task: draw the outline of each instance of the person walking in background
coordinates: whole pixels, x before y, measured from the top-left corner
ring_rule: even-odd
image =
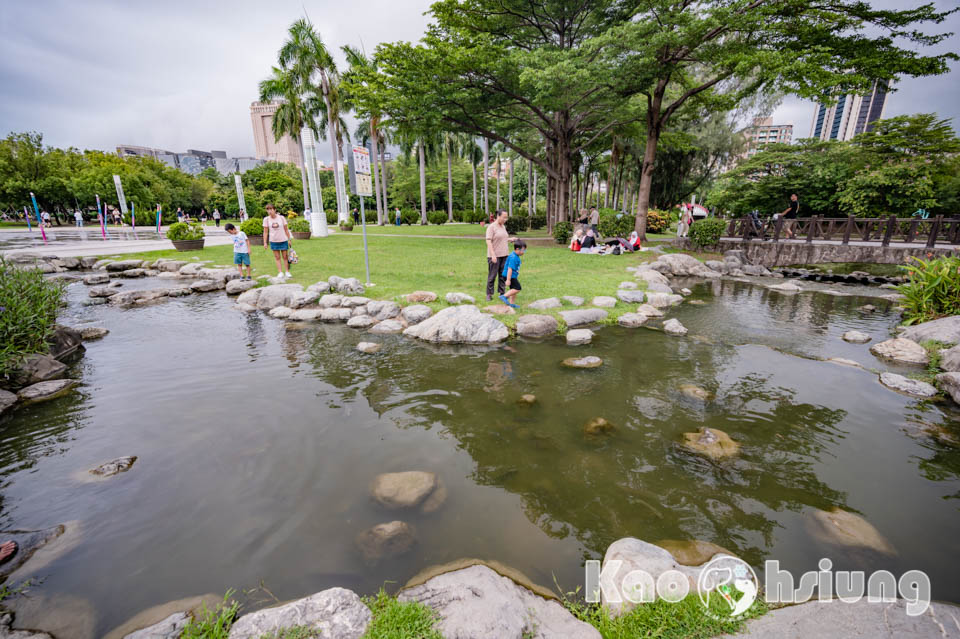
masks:
[[[201,224],[205,225],[206,219],[207,221],[207,216],[206,212],[204,208],[201,209],[200,218]]]
[[[793,239],[795,236],[793,229],[797,219],[799,210],[799,203],[797,193],[791,194],[788,208],[781,213],[785,220],[783,228],[786,234],[786,239]]]
[[[83,218],[82,214],[80,210],[76,210],[74,214],[76,227],[81,228],[83,227]]]
[[[599,213],[596,207],[591,209],[589,220],[590,228],[592,230],[595,237],[599,237],[598,225],[599,223]]]
[[[215,223],[215,225],[218,229],[220,225],[221,216],[219,210],[215,208],[212,215]]]
[[[181,208],[179,206],[176,213],[177,221],[178,223],[182,223],[184,220],[184,214]]]
[[[354,207],[352,211],[352,215],[354,223],[354,226],[358,226],[360,223],[360,218],[358,210]]]
[[[399,207],[397,207],[395,211],[395,223],[397,227],[401,226],[401,211]]]
[[[292,239],[285,216],[278,215],[273,204],[266,205],[267,217],[263,217],[263,242],[264,248],[270,247],[273,252],[278,271],[277,278],[288,278],[292,277],[289,271],[288,253]]]
[[[493,299],[495,282],[499,295],[505,294],[504,264],[509,253],[508,243],[511,239],[505,227],[505,223],[509,213],[505,210],[496,211],[494,221],[486,227],[485,238],[487,249],[488,275],[486,290],[486,296],[488,301]]]
[[[51,228],[51,217],[49,213],[45,209],[41,214],[41,218],[43,226],[47,228]]]
[[[242,222],[247,220],[247,215],[245,211],[246,210],[241,209],[239,212],[239,218],[241,222]]]
[[[113,210],[114,221],[117,226],[123,226],[122,214],[119,208]]]

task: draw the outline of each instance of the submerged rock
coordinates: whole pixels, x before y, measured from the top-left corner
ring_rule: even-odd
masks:
[[[739,452],[740,444],[730,438],[726,432],[720,430],[703,427],[696,433],[684,433],[684,446],[693,451],[707,456],[715,460],[721,459],[735,455]]]
[[[66,394],[71,391],[76,384],[74,380],[65,379],[63,380],[45,381],[34,384],[23,389],[18,392],[18,397],[20,401],[26,404],[52,400]]]
[[[671,335],[678,336],[682,336],[688,334],[688,329],[685,328],[680,321],[674,318],[671,318],[664,322],[663,327],[664,332]]]
[[[578,345],[589,344],[594,336],[594,332],[589,329],[570,329],[566,335],[566,340],[568,345]]]
[[[919,344],[907,338],[899,337],[875,344],[870,349],[871,353],[879,358],[905,364],[925,365],[929,363],[929,357],[925,349]]]
[[[600,633],[587,623],[578,620],[557,601],[545,599],[485,565],[472,565],[465,568],[437,575],[416,586],[406,588],[398,594],[399,601],[415,601],[431,607],[441,617],[436,627],[444,637],[464,639],[542,639],[553,638],[600,639]]]
[[[869,342],[872,338],[867,334],[860,331],[852,330],[845,332],[842,336],[842,340],[853,343],[860,344]]]
[[[539,338],[555,335],[558,329],[558,322],[553,316],[532,314],[530,315],[523,315],[518,318],[516,324],[516,328],[517,334],[524,337]]]
[[[707,402],[713,400],[713,394],[705,389],[693,384],[681,384],[678,388],[681,393],[686,397],[701,402]]]
[[[536,396],[532,394],[523,394],[519,399],[517,403],[523,405],[527,405],[527,406],[535,404],[537,400]]]
[[[600,417],[595,417],[588,421],[583,427],[583,433],[588,436],[595,436],[608,434],[614,432],[614,426],[604,418]]]
[[[889,372],[883,372],[879,378],[881,383],[885,386],[893,390],[906,394],[918,397],[934,397],[937,393],[936,388],[930,384],[922,381],[911,379],[901,375]]]
[[[830,358],[826,360],[826,361],[842,365],[858,368],[863,368],[863,366],[857,362],[849,359],[841,358]]]
[[[679,564],[685,566],[699,566],[709,561],[718,554],[736,556],[735,554],[722,547],[710,542],[699,540],[660,540],[654,544],[668,551]]]
[[[17,394],[1,389],[0,390],[0,415],[13,406],[18,400]]]
[[[540,299],[528,304],[527,308],[538,310],[545,310],[562,307],[561,301],[555,297],[550,298]]]
[[[828,512],[816,509],[806,515],[805,520],[806,528],[809,534],[820,541],[832,545],[854,548],[862,548],[872,550],[887,555],[897,555],[896,551],[890,542],[884,538],[878,530],[861,516],[836,508]]]
[[[410,551],[417,542],[415,529],[405,522],[396,520],[389,522],[378,524],[358,534],[354,542],[367,563],[374,563],[383,559],[398,556]]]
[[[228,639],[262,639],[266,637],[283,637],[283,629],[304,628],[311,630],[314,634],[302,636],[314,636],[326,639],[359,639],[365,634],[372,619],[372,612],[354,592],[343,588],[332,588],[292,602],[243,615],[232,625]]]
[[[373,342],[359,342],[356,347],[359,352],[370,354],[376,353],[381,350],[381,344]]]
[[[434,473],[423,471],[408,471],[402,472],[381,474],[375,479],[370,488],[371,496],[379,503],[388,509],[402,509],[420,507],[421,512],[427,513],[435,511],[441,507],[446,500],[447,492],[444,482]]]
[[[88,471],[92,474],[101,477],[108,477],[129,470],[137,459],[137,456],[127,456],[114,459]]]
[[[100,327],[94,327],[89,326],[85,327],[81,327],[79,330],[81,337],[84,341],[88,341],[100,339],[106,336],[110,332],[108,329]]]
[[[574,358],[568,358],[563,360],[562,364],[567,367],[585,369],[600,367],[604,363],[601,358],[594,356],[584,356],[586,357]]]
[[[774,285],[768,285],[767,288],[773,290],[785,293],[797,293],[803,290],[799,286],[792,282],[789,281]]]
[[[436,343],[488,344],[504,341],[509,337],[509,331],[503,323],[487,314],[481,313],[477,307],[472,305],[464,305],[445,308],[426,320],[405,330],[404,335]]]

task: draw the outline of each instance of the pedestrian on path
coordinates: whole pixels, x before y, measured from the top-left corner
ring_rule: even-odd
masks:
[[[220,225],[221,216],[219,210],[215,208],[212,215],[215,223],[215,225],[218,229]]]
[[[781,214],[785,219],[784,225],[783,227],[786,234],[786,239],[793,239],[795,236],[793,229],[797,219],[799,210],[799,202],[797,193],[791,194],[788,208],[784,210]]]
[[[599,222],[599,213],[597,208],[592,208],[590,214],[589,220],[590,224],[590,229],[592,230],[595,237],[599,236],[598,226]]]
[[[83,218],[82,214],[80,210],[76,210],[74,214],[75,220],[75,224],[77,228],[83,228]]]
[[[395,223],[397,227],[401,226],[401,211],[399,207],[397,207],[395,211]]]
[[[485,238],[487,249],[488,275],[486,290],[486,296],[488,301],[492,300],[494,292],[495,283],[499,295],[505,295],[505,288],[504,265],[509,252],[508,242],[515,241],[515,238],[510,238],[505,226],[508,215],[507,210],[499,210],[494,220],[486,229]]]

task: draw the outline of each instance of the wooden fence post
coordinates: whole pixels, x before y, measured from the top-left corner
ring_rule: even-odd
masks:
[[[752,225],[751,217],[747,216],[742,219],[743,228],[742,229],[742,239],[745,243],[747,241],[749,232],[750,232]]]
[[[783,216],[778,216],[775,226],[774,234],[773,239],[774,242],[778,242],[783,225]]]
[[[939,214],[934,220],[931,226],[929,236],[926,244],[926,248],[933,248],[935,247],[940,228],[942,224],[943,216]]]
[[[855,218],[853,215],[849,215],[848,218],[847,223],[842,242],[844,245],[849,244],[850,236],[852,231],[855,226]]]
[[[816,226],[819,216],[811,217],[807,227],[807,234],[806,243],[812,243],[815,234]]]
[[[890,243],[897,225],[898,224],[896,216],[892,214],[888,219],[884,236],[882,242],[882,246],[887,247]]]

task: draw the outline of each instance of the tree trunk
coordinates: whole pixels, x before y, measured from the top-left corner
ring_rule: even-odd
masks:
[[[501,199],[500,195],[501,177],[501,166],[500,155],[501,154],[497,153],[496,160],[496,173],[497,177],[496,194],[496,209],[498,212],[501,208]]]
[[[653,126],[648,126],[646,143],[638,191],[638,207],[636,215],[635,228],[642,242],[646,240],[645,234],[654,167],[655,154],[659,138],[659,121]],[[653,117],[648,116],[648,121]]]
[[[508,212],[511,217],[513,214],[513,189],[514,167],[514,160],[512,157],[510,161],[509,179],[508,202]]]
[[[533,186],[534,182],[533,163],[527,159],[528,171],[527,187],[528,195],[527,201],[528,215],[531,218],[535,213],[533,194],[535,193]]]
[[[420,179],[421,220],[422,225],[427,225],[426,204],[425,173],[425,153],[423,140],[422,139],[418,141],[419,157]]]
[[[297,140],[298,144],[301,162],[301,167],[302,185],[304,202],[303,209],[311,208],[310,203],[306,169],[305,154],[302,139],[298,136]]]
[[[448,181],[448,221],[453,223],[452,204],[453,189],[452,176],[452,157],[449,139],[447,139],[445,144],[446,148]]]
[[[533,188],[531,196],[533,214],[535,217],[538,213],[537,208],[538,186],[537,181],[538,177],[538,173],[534,168],[532,171],[532,178]]]
[[[475,212],[477,208],[477,181],[476,177],[477,167],[476,163],[471,157],[472,169],[472,182],[473,204],[473,211]]]
[[[483,203],[485,219],[489,221],[489,199],[488,194],[489,154],[489,141],[484,137],[483,156]]]
[[[384,224],[390,218],[388,201],[387,196],[388,191],[387,188],[387,170],[385,160],[385,150],[386,144],[380,147],[380,156],[381,178],[383,194],[383,203],[385,214]]]
[[[374,118],[370,119],[370,132],[372,144],[372,158],[371,166],[373,173],[377,212],[377,222],[380,226],[384,225],[385,216],[384,213],[384,204],[381,200],[381,194],[379,182],[378,158],[379,154],[379,147],[376,129],[374,125]]]

